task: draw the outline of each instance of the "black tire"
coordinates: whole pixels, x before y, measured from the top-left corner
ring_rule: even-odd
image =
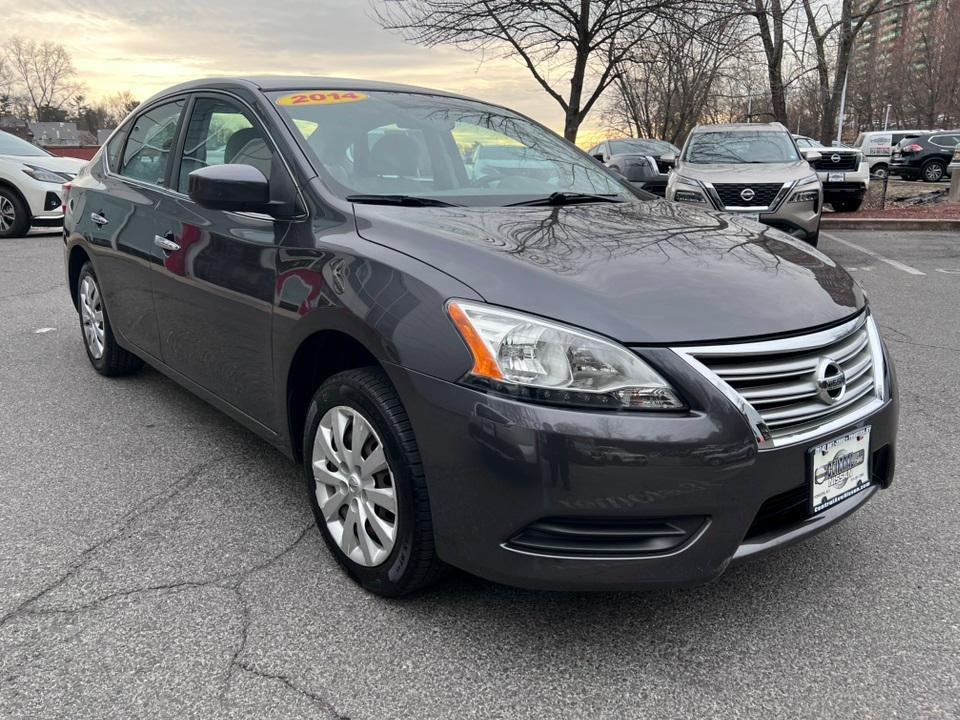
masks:
[[[16,238],[26,236],[29,231],[31,222],[31,216],[28,208],[18,193],[6,187],[0,187],[0,206],[12,208],[13,214],[13,219],[6,228],[0,228],[0,238]]]
[[[857,199],[855,200],[847,200],[830,202],[835,212],[855,212],[859,210],[862,204],[862,199]]]
[[[925,182],[932,183],[937,183],[945,177],[946,173],[946,164],[940,160],[937,159],[926,162],[921,171],[922,178]]]
[[[884,164],[879,164],[871,168],[870,172],[872,176],[879,180],[881,180],[885,178],[889,178],[888,166]]]
[[[107,377],[113,377],[127,375],[137,371],[142,367],[143,362],[140,358],[121,347],[117,342],[113,333],[105,303],[101,302],[101,309],[103,320],[103,352],[99,358],[94,355],[87,341],[81,305],[82,301],[81,296],[82,289],[85,278],[90,278],[97,288],[98,294],[102,295],[92,264],[88,261],[81,268],[77,281],[77,294],[76,301],[84,347],[91,365],[100,374]]]
[[[395,597],[415,592],[432,583],[442,566],[435,552],[432,520],[425,478],[417,444],[407,414],[386,374],[380,368],[368,367],[339,373],[331,377],[318,388],[308,408],[305,426],[303,451],[306,488],[315,519],[325,542],[339,564],[352,579],[369,591],[385,597]],[[322,418],[327,411],[336,406],[347,406],[361,413],[380,437],[392,475],[397,501],[397,526],[395,544],[386,559],[372,568],[355,562],[344,553],[331,535],[319,506],[312,466],[314,441]]]

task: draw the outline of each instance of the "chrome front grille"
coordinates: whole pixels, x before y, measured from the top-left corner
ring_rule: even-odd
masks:
[[[675,349],[735,402],[755,424],[761,447],[781,446],[821,434],[850,422],[882,404],[884,389],[884,371],[879,339],[874,322],[866,313],[841,326],[809,335],[776,340],[725,345]]]

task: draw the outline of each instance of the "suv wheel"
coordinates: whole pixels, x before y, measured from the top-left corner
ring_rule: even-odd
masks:
[[[85,347],[89,361],[96,371],[102,375],[110,377],[129,374],[139,369],[144,364],[141,359],[119,346],[115,340],[99,286],[91,264],[87,261],[82,268],[78,277],[77,305]]]
[[[938,182],[944,177],[946,170],[945,164],[940,160],[931,160],[924,165],[921,172],[924,181],[934,183]]]
[[[8,238],[23,237],[28,233],[30,226],[30,213],[17,193],[7,188],[0,188],[0,238]]]
[[[888,167],[883,164],[878,164],[871,169],[871,175],[877,179],[882,180],[888,177]]]
[[[315,394],[308,409],[303,451],[305,476],[311,507],[325,542],[347,574],[366,589],[379,595],[394,597],[416,591],[432,581],[441,567],[434,548],[432,521],[425,479],[417,445],[405,410],[384,372],[376,367],[342,372],[325,381]]]
[[[830,204],[836,212],[855,212],[859,210],[862,204],[862,199],[858,199],[856,200],[835,201]]]

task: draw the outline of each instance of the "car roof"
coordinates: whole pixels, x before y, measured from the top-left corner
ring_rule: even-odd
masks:
[[[706,132],[746,130],[759,131],[786,132],[786,128],[780,123],[776,122],[770,123],[735,123],[723,124],[701,125],[696,126],[691,133]]]
[[[260,76],[211,77],[192,80],[169,88],[151,97],[149,101],[172,94],[207,89],[243,88],[265,92],[283,91],[338,90],[401,92],[436,95],[462,99],[473,99],[462,95],[444,91],[402,84],[358,79],[317,76],[297,76],[264,75]]]

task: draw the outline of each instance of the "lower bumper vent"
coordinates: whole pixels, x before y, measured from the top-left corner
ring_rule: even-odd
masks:
[[[708,519],[701,515],[675,518],[631,520],[616,519],[548,518],[532,523],[511,538],[507,543],[508,548],[550,555],[568,555],[608,557],[627,556],[662,553],[680,547],[698,532]]]

